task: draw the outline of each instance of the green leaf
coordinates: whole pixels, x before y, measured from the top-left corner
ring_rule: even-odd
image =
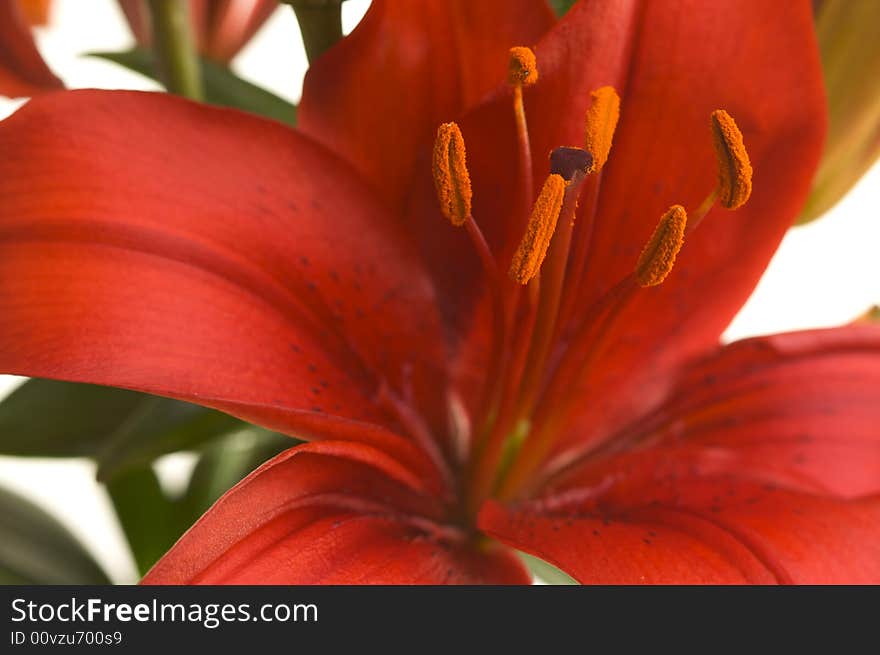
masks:
[[[174,543],[181,534],[175,519],[175,503],[164,494],[156,474],[150,466],[126,472],[116,477],[106,485],[119,521],[127,540],[141,576],[145,574],[149,569]]]
[[[219,106],[236,108],[294,125],[296,120],[296,106],[286,101],[272,93],[237,76],[228,68],[203,57],[200,61],[206,102]],[[136,48],[128,51],[95,53],[90,55],[111,61],[157,81],[162,82],[157,77],[154,55],[148,49]]]
[[[116,429],[103,442],[101,448],[94,454],[98,464],[97,478],[101,481],[105,481],[126,470],[148,464],[161,455],[182,450],[191,450],[210,440],[238,429],[245,424],[239,420],[223,413],[196,405],[152,396],[144,396],[142,401]]]
[[[128,468],[146,465],[162,454],[196,447],[213,438],[241,428],[246,423],[214,410],[187,403],[109,387],[36,379],[24,383],[0,404],[0,454],[23,456],[66,457],[92,457],[99,461],[99,479],[106,479]]]
[[[61,524],[38,506],[10,491],[0,488],[0,572],[0,584],[65,584],[72,585],[95,584],[109,584],[109,578],[79,541]]]
[[[578,585],[579,583],[563,571],[543,560],[526,553],[520,552],[519,555],[532,573],[534,575],[549,585]]]
[[[550,5],[555,12],[556,12],[557,16],[561,17],[574,5],[577,0],[549,0]]]
[[[93,456],[106,438],[142,403],[145,396],[135,392],[112,388],[39,379],[30,379],[12,392],[0,405],[0,453],[7,455],[55,457]]]
[[[233,434],[213,444],[205,450],[195,467],[187,489],[181,501],[181,519],[187,527],[199,517],[229,489],[263,463],[275,455],[300,443],[296,439],[253,426]]]

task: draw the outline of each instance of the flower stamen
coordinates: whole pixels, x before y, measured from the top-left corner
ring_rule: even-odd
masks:
[[[591,103],[586,116],[585,149],[593,154],[593,166],[589,172],[600,172],[609,158],[613,138],[619,118],[620,110],[620,97],[612,86],[603,86],[591,93]]]
[[[562,206],[566,183],[561,175],[554,173],[548,176],[535,203],[526,231],[512,260],[509,270],[510,278],[521,284],[527,284],[537,275],[544,260],[557,224]]]
[[[564,177],[567,181],[556,232],[552,239],[547,257],[542,270],[538,314],[519,391],[519,396],[515,404],[516,418],[524,420],[530,415],[540,386],[558,320],[578,202],[588,170],[592,167],[592,155],[579,148],[560,147],[551,152],[551,171]]]
[[[528,86],[537,82],[538,78],[538,72],[535,54],[529,47],[512,47],[509,52],[510,57],[509,62],[508,83],[514,87],[519,85]]]
[[[710,121],[714,145],[719,165],[719,179],[718,183],[719,199],[722,206],[731,210],[739,208],[748,201],[752,188],[752,169],[747,151],[744,145],[742,134],[733,118],[723,108],[712,112]]]
[[[587,171],[590,175],[586,183],[583,217],[573,233],[569,270],[566,278],[563,304],[560,310],[556,330],[557,336],[561,335],[575,310],[575,305],[587,263],[598,206],[602,170],[609,157],[613,139],[620,116],[620,97],[612,86],[603,86],[591,92],[591,104],[586,114],[585,137],[585,149],[590,152],[593,158],[593,164]]]
[[[574,407],[582,399],[578,392],[583,378],[607,349],[609,338],[639,289],[660,284],[669,274],[683,242],[688,217],[683,207],[675,205],[662,216],[631,274],[625,277],[584,313],[587,319],[578,330],[572,342],[573,349],[566,353],[544,388],[540,399],[553,399],[551,403],[538,402],[531,435],[525,442],[499,487],[498,494],[501,499],[510,500],[523,491],[522,487],[551,451]]]
[[[452,122],[439,125],[433,151],[433,177],[441,210],[454,226],[460,227],[464,225],[471,213],[472,191],[470,178],[466,163],[466,154],[464,140],[457,123]]]
[[[521,180],[523,193],[523,221],[532,202],[534,184],[531,148],[523,98],[523,87],[535,84],[538,79],[538,71],[535,53],[530,48],[519,46],[510,49],[508,81],[513,90],[513,105],[516,123],[517,137],[520,153]]]
[[[687,219],[686,210],[680,205],[674,205],[662,216],[652,236],[644,248],[638,260],[635,271],[636,279],[641,287],[655,286],[661,284],[672,269],[676,258],[683,244]]]

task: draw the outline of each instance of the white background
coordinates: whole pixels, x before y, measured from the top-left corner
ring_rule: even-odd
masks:
[[[819,221],[790,231],[754,294],[725,334],[728,339],[795,329],[836,325],[852,319],[880,300],[880,166],[875,166],[837,207]],[[116,582],[135,582],[137,575],[103,489],[93,481],[94,470],[89,461],[9,458],[0,456],[0,485],[19,490],[54,514],[85,543]],[[86,52],[123,50],[133,42],[114,0],[56,0],[51,25],[38,31],[38,44],[48,63],[69,87],[157,89],[153,82],[110,63],[82,56]],[[292,10],[281,8],[232,64],[237,73],[292,101],[297,101],[307,64]],[[171,485],[181,480],[191,461],[185,454],[166,457],[159,468],[164,481]],[[359,21],[370,0],[351,0],[342,6],[346,33]],[[22,102],[0,99],[0,119],[12,112]],[[19,383],[19,379],[0,375],[0,396]]]

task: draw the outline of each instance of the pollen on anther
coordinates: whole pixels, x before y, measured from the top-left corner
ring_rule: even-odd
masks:
[[[523,85],[528,86],[537,82],[538,78],[538,72],[536,58],[534,53],[529,47],[515,47],[510,49],[508,83],[513,86]]]
[[[433,174],[436,191],[441,210],[454,226],[460,226],[464,224],[471,213],[472,192],[470,179],[466,164],[466,156],[464,140],[457,124],[453,122],[439,125],[434,147],[433,160]]]
[[[591,103],[586,116],[585,147],[593,156],[593,166],[589,172],[599,172],[608,160],[616,127],[619,119],[620,107],[620,99],[615,89],[610,86],[602,86],[591,93]]]
[[[544,260],[558,220],[561,209],[566,186],[565,180],[557,173],[548,176],[535,203],[525,234],[512,260],[509,270],[510,279],[525,285],[537,275]]]
[[[711,127],[714,145],[719,165],[718,182],[719,201],[723,207],[733,210],[739,208],[748,201],[752,188],[752,168],[747,151],[744,145],[742,134],[733,118],[722,108],[711,113]]]
[[[635,273],[638,284],[643,287],[655,286],[663,282],[672,269],[676,258],[683,244],[687,218],[686,210],[681,205],[674,205],[662,216],[652,236],[644,248],[637,263]]]

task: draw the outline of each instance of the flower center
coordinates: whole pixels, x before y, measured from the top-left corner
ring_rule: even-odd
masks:
[[[620,97],[609,85],[593,92],[586,120],[584,147],[558,147],[550,153],[550,171],[537,197],[532,199],[532,157],[522,89],[539,81],[535,55],[527,47],[511,49],[508,81],[512,89],[520,171],[520,189],[524,190],[520,216],[511,223],[525,226],[522,238],[509,263],[500,261],[488,244],[471,209],[472,190],[466,160],[465,141],[456,123],[445,123],[438,128],[434,154],[434,181],[441,209],[453,226],[465,228],[483,267],[492,303],[493,327],[492,346],[484,388],[472,424],[463,490],[464,516],[473,517],[485,499],[492,496],[507,500],[531,494],[540,484],[540,471],[577,403],[579,383],[607,348],[617,320],[635,296],[665,280],[687,238],[717,202],[731,210],[744,205],[751,191],[751,168],[739,129],[728,113],[720,109],[711,114],[710,127],[719,165],[718,184],[689,216],[682,205],[674,205],[662,216],[631,271],[586,310],[577,305],[596,214],[603,167],[608,160],[620,112]],[[583,204],[581,224],[575,222],[579,204]]]

